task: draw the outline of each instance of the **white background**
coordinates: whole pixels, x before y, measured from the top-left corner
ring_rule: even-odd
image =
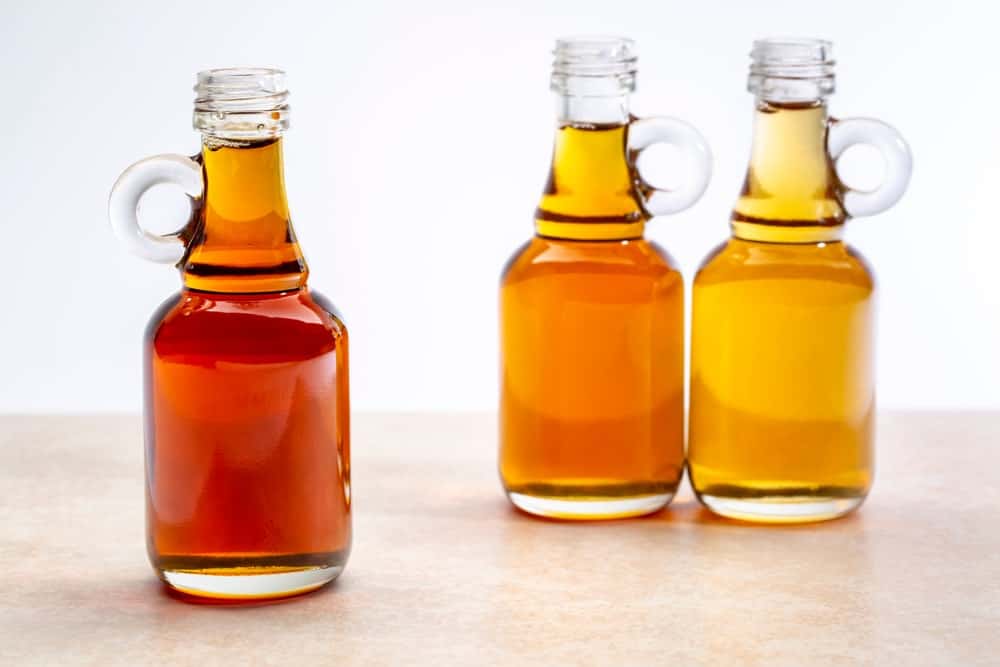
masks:
[[[749,148],[752,98],[745,90],[747,54],[755,36],[816,35],[834,40],[839,90],[830,103],[834,116],[869,115],[889,121],[909,139],[916,158],[910,192],[893,211],[851,224],[847,238],[869,258],[880,280],[879,399],[882,408],[1000,408],[1000,96],[996,79],[996,14],[989,2],[714,2],[621,2],[513,0],[491,5],[457,1],[284,3],[272,2],[4,2],[0,10],[3,154],[0,158],[3,302],[0,312],[0,412],[141,410],[141,337],[148,315],[180,285],[176,270],[135,259],[118,246],[106,223],[106,195],[119,172],[136,159],[160,152],[196,153],[199,136],[189,127],[195,71],[226,65],[276,65],[289,71],[293,126],[286,142],[287,177],[294,222],[312,270],[310,284],[336,302],[352,331],[352,401],[359,410],[493,410],[497,384],[496,295],[498,274],[508,255],[532,234],[532,214],[546,176],[553,128],[553,107],[547,87],[553,37],[597,32],[629,35],[638,42],[640,70],[634,108],[639,115],[670,114],[700,127],[715,152],[715,175],[704,199],[689,212],[651,223],[648,234],[674,254],[689,281],[702,257],[728,234],[728,213],[742,181]],[[178,201],[163,192],[151,195],[162,211],[152,222],[166,228]],[[860,172],[877,168],[855,156]]]

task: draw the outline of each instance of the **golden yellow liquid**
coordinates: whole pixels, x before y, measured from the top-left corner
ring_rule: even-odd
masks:
[[[645,219],[625,155],[625,125],[590,127],[563,126],[558,133],[551,175],[536,217],[537,236],[513,255],[502,277],[500,295],[501,345],[500,465],[502,482],[513,502],[526,511],[553,517],[582,519],[627,516],[655,511],[669,502],[683,472],[683,281],[667,254],[642,237]]]
[[[740,519],[780,522],[821,520],[844,514],[859,506],[872,484],[874,405],[873,348],[873,276],[861,256],[839,240],[845,215],[837,197],[840,188],[825,151],[826,115],[823,106],[784,108],[765,106],[759,110],[751,167],[733,218],[733,238],[707,257],[694,281],[688,466],[694,491],[713,511]]]

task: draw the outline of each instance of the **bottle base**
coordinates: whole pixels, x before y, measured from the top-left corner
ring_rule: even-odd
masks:
[[[170,588],[185,595],[219,600],[238,601],[265,600],[300,595],[317,589],[337,578],[345,567],[349,549],[335,552],[254,555],[154,555],[151,559],[159,576]]]
[[[635,517],[657,512],[668,504],[674,496],[673,492],[637,496],[633,497],[587,498],[546,497],[508,491],[508,498],[519,509],[530,514],[549,518],[573,520],[599,520]]]
[[[250,568],[244,568],[239,572],[228,573],[221,571],[162,570],[159,574],[166,584],[175,590],[190,596],[223,600],[264,600],[295,596],[313,591],[336,579],[344,569],[342,565],[327,567],[313,567],[300,569],[268,572],[266,567],[260,572],[252,572]]]
[[[784,524],[818,522],[839,518],[856,510],[864,502],[865,496],[849,497],[797,496],[767,496],[751,498],[727,497],[703,493],[699,493],[698,498],[710,511],[723,517],[751,522]]]

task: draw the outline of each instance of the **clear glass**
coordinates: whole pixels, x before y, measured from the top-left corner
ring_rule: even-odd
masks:
[[[635,83],[635,50],[629,39],[585,38],[558,41],[552,81],[557,97],[558,124],[549,178],[535,216],[536,236],[514,254],[503,271],[500,290],[501,374],[499,473],[512,504],[529,513],[563,519],[597,519],[632,516],[658,511],[670,501],[683,473],[683,281],[669,255],[643,237],[651,201],[629,155],[638,121],[629,114],[628,97]],[[689,130],[669,125],[679,136]],[[699,191],[683,207],[698,199]]]
[[[288,94],[285,72],[270,68],[225,68],[204,71],[197,74],[193,119],[194,127],[206,136],[217,140],[230,139],[245,139],[256,140],[279,135],[289,128]]]
[[[773,38],[755,41],[751,53],[751,63],[747,89],[759,99],[780,103],[809,103],[823,99],[835,91],[834,62],[832,55],[832,43],[824,40],[793,38]]]
[[[331,303],[307,287],[308,268],[292,229],[283,175],[282,134],[289,124],[283,73],[273,69],[212,70],[199,74],[193,124],[204,133],[201,154],[195,158],[203,175],[202,196],[194,202],[192,219],[176,236],[184,243],[180,267],[183,287],[153,314],[145,335],[145,420],[148,553],[161,578],[175,590],[195,596],[239,600],[279,597],[311,591],[340,575],[351,545],[348,333]]]
[[[776,40],[755,43],[749,88],[756,94],[753,148],[745,183],[732,215],[732,238],[706,257],[694,281],[688,467],[694,492],[710,510],[728,517],[760,522],[798,522],[830,519],[851,512],[862,503],[872,485],[875,400],[874,367],[874,277],[862,256],[842,241],[843,226],[851,213],[828,146],[833,121],[828,117],[825,99],[834,89],[830,43],[816,40]],[[865,138],[888,136],[881,129]]]

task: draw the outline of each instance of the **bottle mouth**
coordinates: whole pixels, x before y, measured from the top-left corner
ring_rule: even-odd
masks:
[[[754,41],[750,55],[751,61],[747,90],[767,100],[793,102],[801,102],[821,99],[835,91],[834,59],[832,53],[832,43],[826,40],[805,38],[771,38]]]
[[[195,129],[214,137],[234,139],[260,139],[279,135],[289,127],[288,91],[285,72],[276,68],[236,67],[207,70],[197,73],[193,122]]]
[[[615,36],[578,36],[558,39],[553,50],[551,89],[560,94],[586,97],[590,96],[597,97],[619,95],[634,91],[637,56],[633,40]]]

